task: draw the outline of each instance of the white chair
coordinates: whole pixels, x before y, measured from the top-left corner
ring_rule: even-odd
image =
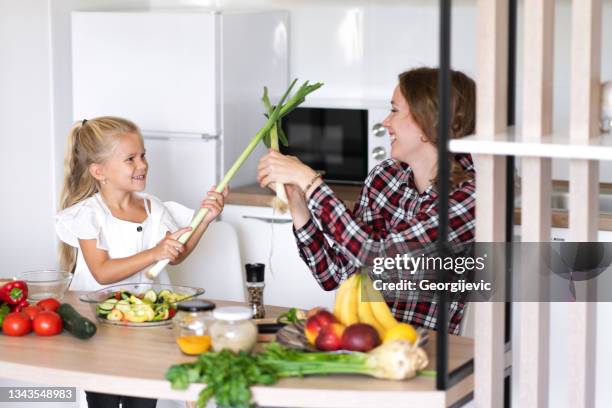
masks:
[[[204,297],[208,299],[239,301],[246,301],[246,295],[243,268],[241,259],[237,232],[231,224],[222,221],[212,222],[204,234],[199,244],[183,263],[169,269],[170,280],[176,285],[197,286],[205,289]]]

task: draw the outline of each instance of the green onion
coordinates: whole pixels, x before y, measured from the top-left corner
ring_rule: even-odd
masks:
[[[229,183],[252,152],[264,137],[268,137],[271,130],[281,118],[290,112],[303,102],[308,94],[323,86],[319,83],[313,85],[309,85],[307,80],[290,99],[283,105],[289,94],[297,81],[295,78],[280,100],[278,104],[269,114],[267,121],[251,140],[249,144],[230,168],[214,191],[221,193]],[[179,237],[178,241],[184,244],[190,237],[200,224],[208,212],[208,208],[200,208],[190,223],[191,231],[187,232]],[[147,278],[154,279],[169,262],[168,259],[159,261],[151,268],[146,272]],[[264,93],[268,93],[265,89]]]

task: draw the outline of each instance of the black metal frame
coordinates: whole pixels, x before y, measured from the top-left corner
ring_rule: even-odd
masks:
[[[439,0],[440,19],[438,96],[439,100],[438,154],[440,158],[448,157],[448,134],[450,118],[450,83],[451,17],[451,0]],[[438,304],[436,349],[437,353],[436,370],[436,389],[447,390],[474,372],[474,359],[470,360],[449,373],[448,368],[448,299],[445,292],[441,292]],[[515,108],[516,56],[517,0],[509,0],[507,112],[507,122],[509,126],[515,124]],[[438,239],[438,247],[442,255],[446,252],[448,240],[448,216],[449,168],[448,160],[438,160],[439,189],[438,210],[439,216]],[[511,243],[513,238],[514,212],[514,181],[515,161],[514,156],[507,156],[506,161],[507,174],[506,179],[506,241]],[[506,302],[505,312],[505,334],[506,350],[511,349],[511,302]],[[504,390],[504,407],[511,407],[511,371],[505,375]],[[511,253],[506,259],[507,294],[511,295],[511,281],[512,259]],[[459,407],[473,399],[473,392],[455,403],[452,407]]]

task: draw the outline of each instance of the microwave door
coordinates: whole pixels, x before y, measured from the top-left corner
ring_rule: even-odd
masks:
[[[197,135],[175,134],[162,134],[143,131],[147,159],[149,166],[146,191],[164,201],[174,201],[193,209],[199,208],[201,202],[212,185],[217,183],[219,178],[219,142],[218,137]]]

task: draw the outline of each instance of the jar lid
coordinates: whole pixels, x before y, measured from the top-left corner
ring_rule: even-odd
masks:
[[[229,307],[222,307],[215,310],[214,309],[213,316],[215,319],[229,321],[235,321],[251,319],[252,315],[252,311],[250,308],[241,306],[231,306]]]
[[[212,302],[200,299],[192,299],[194,300],[189,300],[177,303],[177,309],[180,311],[198,312],[199,311],[210,311],[215,309],[216,305]]]
[[[250,263],[245,265],[246,273],[246,278],[247,282],[263,282],[264,278],[265,264],[259,263]]]

